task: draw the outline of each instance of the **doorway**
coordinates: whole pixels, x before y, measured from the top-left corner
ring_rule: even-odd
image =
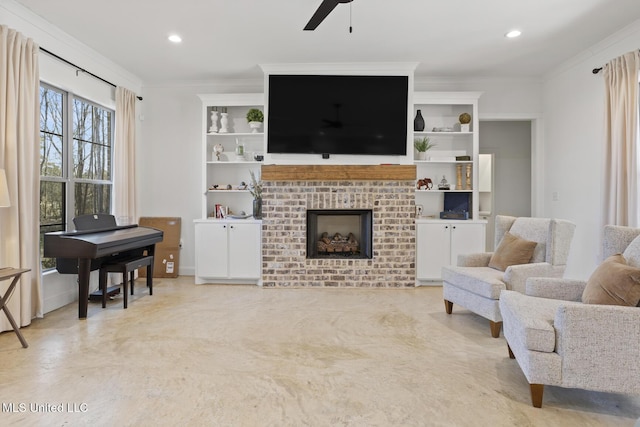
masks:
[[[494,251],[494,224],[496,215],[525,216],[532,216],[532,122],[528,120],[508,120],[484,121],[480,120],[479,125],[479,150],[480,154],[490,155],[491,163],[490,196],[484,195],[479,202],[490,200],[484,206],[480,206],[481,213],[480,217],[487,220],[487,251]]]

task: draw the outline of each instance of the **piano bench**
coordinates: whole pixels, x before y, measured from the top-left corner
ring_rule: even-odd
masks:
[[[153,294],[152,282],[153,274],[153,268],[154,256],[142,256],[140,257],[120,260],[104,264],[100,267],[99,280],[100,288],[102,292],[102,307],[106,308],[107,290],[107,274],[111,272],[118,272],[123,274],[123,290],[124,308],[127,308],[128,299],[127,295],[128,275],[131,283],[130,291],[132,296],[134,293],[134,276],[136,270],[145,266],[147,267],[147,286],[149,289],[149,295]]]

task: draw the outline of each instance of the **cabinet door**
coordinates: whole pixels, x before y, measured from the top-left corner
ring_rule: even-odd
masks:
[[[485,228],[485,224],[473,223],[475,224],[462,223],[458,224],[452,224],[451,233],[451,265],[457,265],[457,259],[459,254],[464,254],[486,252]]]
[[[195,227],[196,259],[196,277],[217,278],[227,278],[228,274],[227,224],[221,223],[197,223]]]
[[[417,243],[416,262],[417,278],[423,280],[439,280],[441,277],[441,268],[446,265],[450,265],[450,234],[451,224],[417,224]]]
[[[234,224],[229,224],[229,277],[234,279],[238,278],[245,279],[247,278],[256,279],[260,278],[261,272],[261,224]]]

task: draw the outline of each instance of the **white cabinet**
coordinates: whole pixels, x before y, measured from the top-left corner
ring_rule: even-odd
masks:
[[[441,280],[441,267],[456,264],[458,255],[463,254],[485,252],[485,237],[486,221],[473,221],[416,220],[417,247],[416,254],[416,273],[418,281],[422,280],[427,281]]]
[[[196,284],[209,283],[259,283],[261,276],[261,222],[256,220],[195,220],[196,269],[195,278]]]

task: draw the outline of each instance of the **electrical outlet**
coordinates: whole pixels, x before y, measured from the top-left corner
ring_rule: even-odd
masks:
[[[423,206],[421,205],[416,205],[415,208],[415,212],[417,217],[418,217],[422,216],[423,210]]]
[[[559,201],[559,193],[558,191],[554,191],[553,193],[552,191],[552,201]]]

